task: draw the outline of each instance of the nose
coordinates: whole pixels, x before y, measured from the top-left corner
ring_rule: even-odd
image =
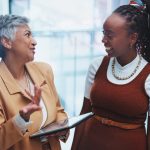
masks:
[[[104,43],[104,44],[108,42],[108,40],[105,34],[104,36],[103,34],[102,43]]]
[[[37,41],[32,37],[32,45],[36,46],[37,45]]]

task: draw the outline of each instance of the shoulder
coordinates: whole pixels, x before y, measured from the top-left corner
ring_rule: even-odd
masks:
[[[99,68],[103,60],[103,58],[106,56],[102,56],[95,58],[89,66],[87,74],[86,81],[91,82],[89,83],[93,83],[95,76],[95,75]]]
[[[51,65],[47,64],[49,63],[41,62],[30,62],[26,64],[27,68],[31,68],[29,69],[34,70],[38,72],[39,72],[45,76],[49,76],[50,75],[53,79],[53,73]]]
[[[48,63],[42,62],[31,62],[27,63],[28,66],[32,66],[41,68],[45,67],[43,68],[47,67],[45,68],[51,68],[51,67]]]
[[[102,62],[105,56],[102,56],[95,58],[89,66],[88,71],[89,72],[91,72],[92,74],[92,72],[95,73],[96,73]]]
[[[31,67],[35,69],[37,68],[41,70],[41,71],[45,71],[49,70],[52,71],[52,70],[51,66],[47,63],[43,62],[30,62],[26,64],[28,67]]]
[[[89,66],[86,78],[85,87],[84,95],[86,98],[90,98],[90,92],[93,82],[94,84],[95,75],[103,60],[104,56],[100,56],[100,57],[95,58]]]
[[[143,58],[141,62],[141,66],[142,66],[141,72],[146,75],[146,74],[149,75],[150,73],[150,62],[147,61]]]

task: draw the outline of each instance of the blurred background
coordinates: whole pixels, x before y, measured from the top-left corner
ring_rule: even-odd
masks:
[[[92,60],[96,57],[101,55],[105,55],[105,50],[101,42],[102,36],[102,30],[103,23],[108,15],[118,6],[124,4],[128,4],[128,0],[41,0],[0,0],[0,14],[13,14],[25,16],[30,19],[30,25],[32,29],[34,36],[38,43],[36,48],[35,61],[43,61],[48,63],[52,66],[54,74],[55,79],[55,83],[61,102],[69,116],[74,116],[79,114],[82,106],[84,93],[84,89],[85,79],[88,67]],[[71,145],[73,137],[74,129],[71,129],[71,134],[66,144],[62,144],[62,150],[70,150]]]

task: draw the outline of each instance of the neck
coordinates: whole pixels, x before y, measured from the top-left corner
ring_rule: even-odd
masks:
[[[25,64],[22,64],[15,61],[16,60],[3,59],[4,62],[8,69],[16,80],[22,80],[20,79],[24,78],[25,70]]]
[[[129,53],[123,56],[117,57],[116,56],[118,63],[122,66],[124,66],[132,61],[136,58],[137,54],[136,50],[134,54],[133,53],[131,54]]]

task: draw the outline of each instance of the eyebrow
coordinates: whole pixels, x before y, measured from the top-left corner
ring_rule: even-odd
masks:
[[[31,32],[31,30],[25,30],[25,32]]]
[[[107,30],[103,29],[103,31],[113,33],[115,33],[111,30]]]
[[[111,30],[103,30],[103,33],[114,34],[116,33]]]
[[[25,34],[28,33],[32,34],[32,31],[27,29],[27,30],[24,31]]]

